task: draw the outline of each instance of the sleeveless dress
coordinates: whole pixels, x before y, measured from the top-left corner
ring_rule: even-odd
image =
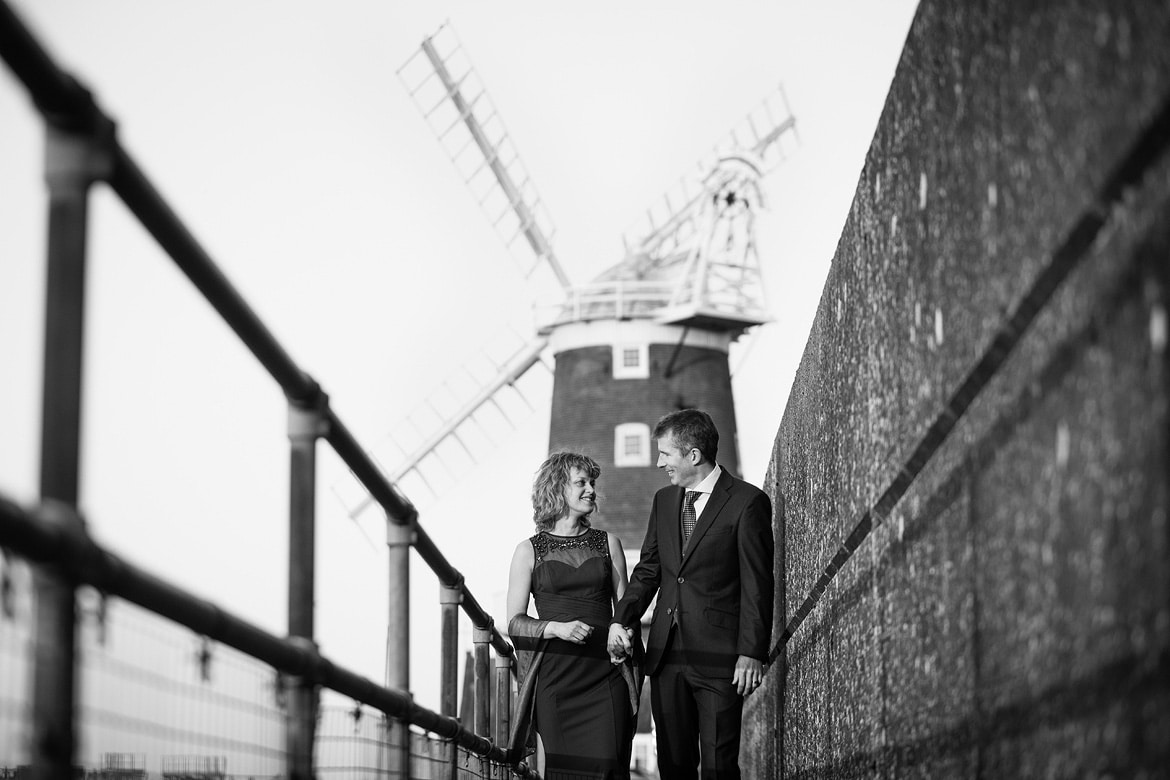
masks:
[[[530,538],[535,555],[531,586],[539,620],[567,621],[580,620],[595,628],[583,645],[553,638],[548,641],[536,674],[534,702],[534,722],[546,752],[545,778],[552,780],[574,778],[628,778],[633,726],[629,688],[620,667],[610,663],[606,646],[613,601],[612,568],[606,532],[591,527],[579,536],[567,537],[541,532]]]

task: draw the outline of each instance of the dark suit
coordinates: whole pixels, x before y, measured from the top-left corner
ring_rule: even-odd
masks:
[[[730,683],[739,655],[767,661],[773,614],[774,585],[771,503],[765,492],[722,471],[700,516],[684,553],[679,526],[684,489],[672,485],[656,492],[639,563],[631,575],[629,587],[616,609],[613,621],[630,627],[638,622],[657,592],[658,598],[646,645],[645,672],[651,677],[652,705],[658,732],[659,767],[664,779],[694,777],[701,740],[703,776],[738,777],[738,743],[742,700]]]

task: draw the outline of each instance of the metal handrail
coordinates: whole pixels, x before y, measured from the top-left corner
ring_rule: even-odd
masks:
[[[316,686],[331,688],[397,717],[393,728],[405,740],[409,723],[422,726],[490,761],[508,763],[509,757],[489,739],[463,729],[453,717],[454,664],[443,670],[443,715],[413,706],[409,689],[409,655],[402,642],[387,646],[387,685],[383,687],[333,666],[316,652],[312,607],[315,450],[319,438],[326,441],[385,511],[391,568],[390,623],[408,623],[409,549],[413,546],[443,585],[443,621],[453,621],[456,602],[474,623],[477,668],[491,645],[497,652],[497,691],[502,691],[495,733],[499,745],[507,741],[508,672],[515,674],[514,652],[456,570],[418,524],[418,511],[383,474],[334,412],[320,385],[295,362],[203,249],[117,140],[115,125],[85,88],[56,64],[4,1],[0,0],[0,56],[28,91],[47,128],[46,174],[50,197],[41,493],[46,509],[34,518],[4,506],[5,534],[12,533],[57,564],[39,567],[51,576],[37,580],[38,608],[58,619],[39,622],[37,641],[67,649],[61,654],[38,655],[33,714],[34,763],[47,775],[67,777],[74,744],[75,705],[73,604],[77,582],[90,582],[252,655],[277,669],[298,675],[286,719],[289,776],[311,777]],[[83,331],[86,201],[91,184],[104,180],[281,387],[288,401],[293,495],[290,504],[289,638],[277,639],[126,564],[92,543],[76,513],[80,383]],[[477,674],[476,730],[487,735],[488,679]],[[444,636],[444,656],[455,653],[455,634]],[[408,772],[406,752],[394,756],[399,772]]]
[[[331,409],[319,384],[292,359],[154,187],[126,150],[119,145],[114,131],[115,123],[104,113],[90,92],[55,63],[6,3],[0,2],[0,56],[27,90],[49,127],[66,132],[89,133],[104,138],[113,165],[106,182],[277,382],[289,401],[300,406],[325,408],[329,425],[325,439],[396,525],[414,525],[414,547],[443,585],[462,589],[462,609],[476,627],[492,627],[492,647],[501,655],[513,656],[513,648],[495,627],[493,620],[467,588],[463,577],[450,563],[417,523],[417,510],[389,482]]]
[[[32,512],[0,495],[0,545],[38,563],[56,566],[67,572],[74,582],[91,586],[173,620],[199,634],[240,651],[288,675],[307,678],[391,716],[450,740],[474,754],[502,764],[510,761],[505,749],[463,727],[456,718],[445,716],[415,703],[410,693],[386,688],[336,665],[320,654],[312,642],[281,638],[271,634],[205,600],[191,594],[122,559],[94,542],[85,530],[83,522],[72,507],[60,502],[49,502]],[[521,777],[537,776],[523,763],[517,763],[514,770]]]

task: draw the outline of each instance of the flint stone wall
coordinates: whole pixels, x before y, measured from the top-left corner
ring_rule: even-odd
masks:
[[[1167,311],[1170,306],[1170,161],[1165,153],[1143,160],[1140,178],[1113,203],[1067,277],[901,498],[832,581],[746,709],[743,760],[745,778],[1165,776],[1170,766],[1170,433]],[[1170,100],[1170,5],[1160,2],[924,2],[915,17],[847,219],[779,430],[766,486],[774,499],[778,590],[775,641],[845,538],[886,489],[1035,281],[1095,210],[1110,177]]]

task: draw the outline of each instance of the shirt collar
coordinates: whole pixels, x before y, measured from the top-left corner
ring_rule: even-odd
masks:
[[[696,491],[705,494],[713,493],[713,489],[723,471],[717,463],[712,472],[696,486],[686,490]]]

